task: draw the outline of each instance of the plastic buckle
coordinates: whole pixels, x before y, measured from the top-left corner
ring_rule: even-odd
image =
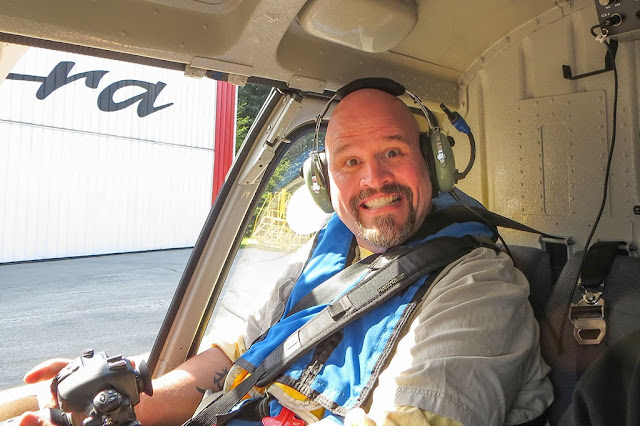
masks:
[[[262,424],[265,426],[305,426],[305,421],[297,418],[293,412],[285,407],[283,407],[279,415],[272,417],[266,417],[262,419]]]
[[[604,318],[605,312],[604,310],[605,302],[601,296],[604,289],[604,284],[603,282],[595,292],[587,290],[580,283],[579,288],[583,294],[581,299],[576,303],[571,303],[569,315],[574,327],[574,336],[577,342],[582,345],[596,345],[601,343],[606,333],[606,322]]]

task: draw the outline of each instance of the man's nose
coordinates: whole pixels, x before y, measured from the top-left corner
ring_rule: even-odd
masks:
[[[361,186],[374,188],[378,188],[387,183],[393,182],[393,174],[387,166],[378,160],[374,160],[366,163],[363,169],[363,175],[361,178]]]

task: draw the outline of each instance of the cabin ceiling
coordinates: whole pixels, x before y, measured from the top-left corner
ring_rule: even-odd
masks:
[[[374,0],[381,7],[363,7],[369,0],[193,0],[13,0],[0,3],[0,33],[16,35],[131,54],[189,65],[194,69],[208,69],[237,75],[241,84],[243,76],[252,76],[285,82],[291,86],[310,91],[333,89],[364,73],[395,78],[409,86],[418,81],[426,87],[441,86],[439,95],[455,92],[459,78],[490,47],[515,29],[549,11],[572,1],[544,0]],[[318,21],[319,26],[336,22],[359,31],[361,26],[385,20],[390,25],[383,30],[392,35],[406,27],[394,29],[390,13],[401,5],[410,12],[415,8],[417,24],[400,40],[382,39],[394,46],[380,52],[372,53],[312,34],[300,25],[301,11],[314,7],[329,16],[329,22]],[[345,28],[327,28],[336,34]]]

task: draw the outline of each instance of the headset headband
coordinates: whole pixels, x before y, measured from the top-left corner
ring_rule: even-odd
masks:
[[[341,100],[349,94],[358,90],[365,89],[377,89],[388,93],[396,97],[400,96],[406,92],[405,87],[399,83],[387,78],[362,78],[351,82],[336,91],[334,98],[338,100]]]

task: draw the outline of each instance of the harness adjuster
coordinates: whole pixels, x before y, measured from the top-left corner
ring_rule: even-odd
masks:
[[[573,333],[577,342],[582,345],[595,345],[601,343],[606,333],[605,308],[605,302],[602,296],[604,289],[604,281],[595,291],[585,288],[580,281],[578,287],[583,296],[575,303],[571,303],[569,315],[574,327]]]

